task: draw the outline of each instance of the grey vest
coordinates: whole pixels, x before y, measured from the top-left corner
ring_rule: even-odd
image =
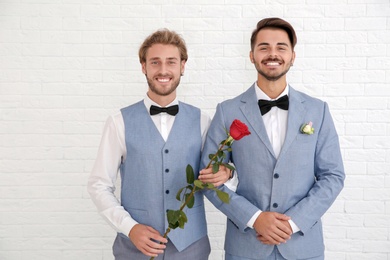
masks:
[[[142,101],[121,110],[125,127],[125,135],[127,154],[127,158],[120,168],[121,178],[121,204],[138,223],[148,225],[159,231],[162,236],[168,226],[166,215],[168,209],[179,210],[181,203],[176,198],[176,194],[179,189],[187,185],[185,171],[187,164],[191,164],[195,173],[199,172],[202,141],[200,123],[200,110],[190,105],[179,102],[179,112],[176,116],[174,124],[166,142],[161,136],[150,117],[144,103]],[[168,237],[180,252],[194,242],[207,234],[203,196],[199,191],[195,199],[195,206],[191,209],[185,208],[188,221],[183,229],[178,228],[170,232]]]

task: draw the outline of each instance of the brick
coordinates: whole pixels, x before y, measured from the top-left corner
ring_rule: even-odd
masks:
[[[114,260],[111,247],[116,233],[97,212],[86,189],[87,179],[93,166],[105,121],[109,115],[144,98],[148,87],[138,59],[138,50],[144,38],[157,29],[166,27],[176,31],[186,39],[189,56],[185,72],[177,92],[179,99],[199,107],[206,113],[213,117],[217,103],[240,94],[256,81],[256,70],[248,58],[251,32],[260,18],[275,16],[286,18],[296,29],[298,43],[295,49],[297,58],[288,75],[288,82],[295,88],[328,102],[339,137],[346,175],[345,188],[323,217],[326,259],[339,260],[380,260],[389,258],[390,168],[390,144],[388,138],[390,131],[390,58],[390,25],[388,0],[277,0],[273,1],[227,0],[195,0],[173,1],[83,0],[3,0],[0,4],[0,233],[0,258],[6,260],[26,259],[93,260],[97,259]],[[224,258],[224,239],[226,217],[206,199],[206,214],[212,251],[209,259],[220,260]]]

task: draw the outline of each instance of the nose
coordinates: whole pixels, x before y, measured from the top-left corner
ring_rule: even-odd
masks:
[[[167,65],[165,63],[161,63],[159,70],[160,73],[163,74],[167,72]]]
[[[270,48],[269,52],[269,56],[273,58],[277,56],[277,52],[275,48]]]

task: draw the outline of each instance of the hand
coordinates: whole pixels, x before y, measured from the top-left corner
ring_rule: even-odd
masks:
[[[158,255],[163,253],[166,247],[164,244],[160,244],[159,242],[166,243],[169,241],[158,233],[159,232],[152,228],[152,227],[140,224],[136,224],[130,231],[128,236],[137,249],[147,256],[153,257],[157,257]],[[155,243],[152,239],[156,241]]]
[[[258,234],[258,239],[265,244],[270,245],[278,245],[281,243],[285,243],[291,237],[292,231],[288,221],[291,218],[286,215],[274,212],[262,212],[258,217],[254,223],[254,227]]]
[[[218,172],[214,173],[213,174],[212,169],[211,167],[200,171],[199,180],[200,180],[205,183],[211,183],[216,187],[217,187],[223,184],[228,180],[230,179],[232,174],[230,169],[222,165],[221,165]]]
[[[259,234],[257,234],[257,239],[264,244],[269,245],[274,245],[276,244],[269,240],[268,240],[263,236]],[[292,229],[288,221],[284,220],[280,220],[282,224],[283,224],[291,230],[291,234],[292,233]]]

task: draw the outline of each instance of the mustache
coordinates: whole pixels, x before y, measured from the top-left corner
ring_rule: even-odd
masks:
[[[276,58],[269,58],[262,60],[262,62],[284,62],[280,59]]]
[[[160,73],[155,76],[157,77],[172,77],[172,75],[170,74],[162,74]]]

